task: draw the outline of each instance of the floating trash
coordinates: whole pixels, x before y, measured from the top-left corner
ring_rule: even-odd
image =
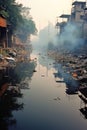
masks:
[[[57,97],[52,100],[56,100],[55,101],[61,100],[60,97]]]
[[[45,77],[45,75],[41,75],[41,77]]]

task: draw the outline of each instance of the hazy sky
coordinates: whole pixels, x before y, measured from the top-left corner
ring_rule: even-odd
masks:
[[[74,0],[15,0],[20,3],[21,3],[25,6],[30,7],[31,9],[30,13],[34,20],[36,24],[38,29],[40,29],[47,25],[48,24],[48,20],[49,21],[55,25],[55,24],[57,17],[58,16],[59,16],[64,13],[70,14],[72,2]],[[78,0],[80,1],[82,1],[80,0]],[[83,1],[85,0],[82,0]]]

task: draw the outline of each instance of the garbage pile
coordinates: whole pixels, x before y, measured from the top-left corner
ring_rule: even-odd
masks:
[[[55,62],[60,64],[62,65],[64,70],[71,75],[74,80],[78,81],[79,85],[79,89],[81,89],[87,87],[87,54],[86,50],[87,46],[86,48],[87,45],[84,46],[80,48],[80,47],[77,49],[73,51],[67,50],[66,51],[63,47],[62,51],[60,48],[58,51],[58,48],[55,52],[55,50],[50,52],[48,52],[48,55],[55,59]]]

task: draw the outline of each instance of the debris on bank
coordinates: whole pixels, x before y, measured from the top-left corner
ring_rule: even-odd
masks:
[[[74,81],[78,82],[78,86],[80,90],[84,88],[87,88],[87,53],[86,51],[87,45],[84,45],[84,46],[73,51],[65,50],[66,49],[60,50],[48,51],[48,55],[54,59],[55,60],[55,64],[53,65],[57,66],[57,64],[61,64],[63,71],[63,75],[62,75],[63,77],[65,73],[67,78],[67,75],[71,76],[70,77],[68,80],[72,78]]]
[[[20,48],[19,50],[12,48],[4,48],[0,50],[0,97],[1,97],[5,94],[9,94],[13,96],[18,96],[18,97],[22,95],[20,89],[29,89],[29,83],[24,81],[26,77],[27,77],[31,78],[34,72],[36,72],[35,68],[36,64],[36,58],[32,60],[30,59],[30,55],[27,54],[26,50],[24,50]],[[21,82],[22,81],[24,82]]]

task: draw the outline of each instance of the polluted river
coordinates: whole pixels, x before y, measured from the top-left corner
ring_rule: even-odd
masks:
[[[67,90],[66,84],[62,76],[60,76],[61,72],[62,72],[62,67],[56,65],[54,60],[50,59],[46,54],[42,53],[34,53],[34,51],[31,55],[31,59],[35,62],[35,68],[32,74],[30,76],[28,73],[29,70],[26,70],[24,74],[23,72],[24,80],[19,84],[22,84],[20,89],[21,93],[20,96],[11,96],[6,100],[5,96],[1,102],[0,113],[0,130],[65,130],[87,130],[87,122],[86,117],[87,119],[87,114],[85,111],[86,105],[79,95],[79,90],[75,93],[68,93]],[[59,71],[60,75],[56,75]],[[24,89],[23,83],[26,87]],[[22,66],[22,72],[24,68]],[[6,103],[4,105],[3,101],[4,102]]]

